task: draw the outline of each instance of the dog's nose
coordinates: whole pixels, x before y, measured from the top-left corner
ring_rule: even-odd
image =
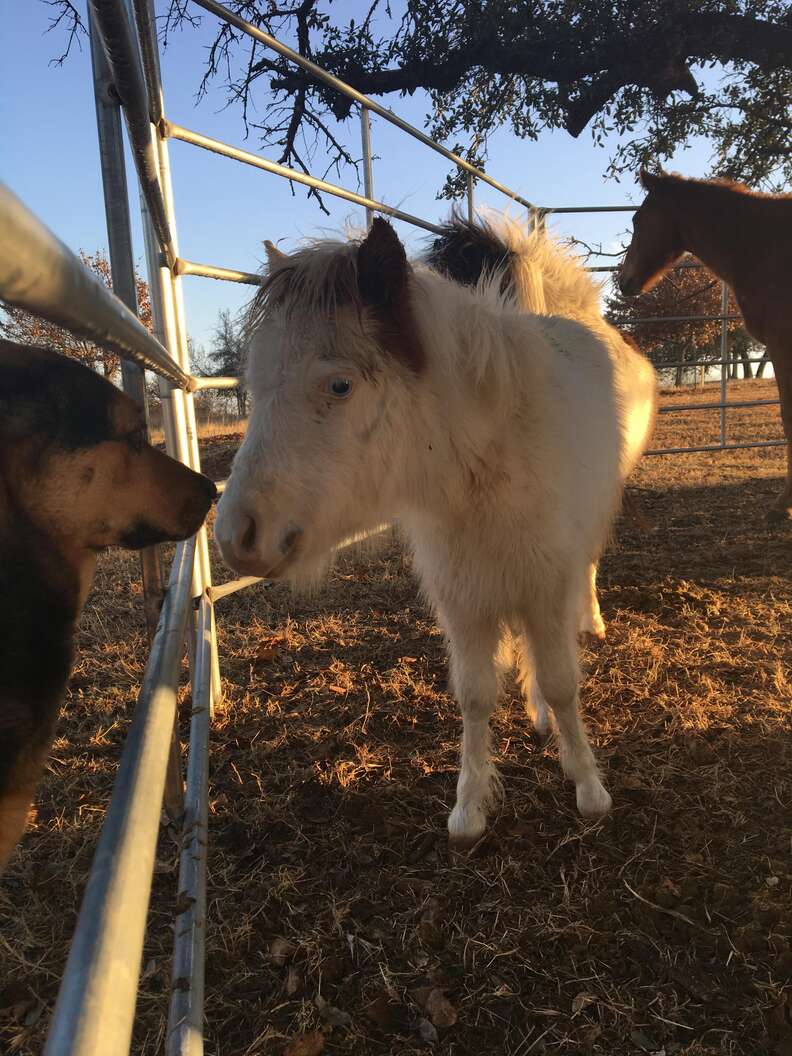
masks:
[[[218,499],[218,492],[216,484],[212,480],[202,474],[202,482],[206,492],[209,503],[212,504]]]

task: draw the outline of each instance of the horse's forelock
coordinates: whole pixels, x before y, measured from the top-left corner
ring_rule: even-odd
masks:
[[[377,340],[384,350],[419,373],[425,359],[409,300],[409,276],[412,271],[404,258],[405,286],[397,296],[383,298],[383,303],[369,303],[364,293],[373,282],[376,286],[378,277],[374,268],[361,289],[358,258],[361,246],[365,246],[368,239],[347,242],[318,241],[287,257],[284,266],[278,268],[263,280],[248,309],[244,333],[248,341],[254,337],[259,326],[276,314],[289,320],[299,316],[322,319],[332,324],[341,308],[351,308],[361,321],[366,309],[373,317]],[[388,275],[382,275],[383,286],[387,286]]]
[[[317,243],[286,258],[288,263],[274,271],[263,280],[248,309],[246,330],[251,333],[264,321],[276,313],[283,313],[287,319],[300,312],[329,319],[343,306],[360,306],[353,246],[335,243]]]

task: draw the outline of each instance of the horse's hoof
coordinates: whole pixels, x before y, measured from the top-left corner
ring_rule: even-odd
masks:
[[[598,642],[606,641],[606,632],[603,624],[601,630],[594,631],[586,629],[578,632],[578,637],[579,643],[583,646],[590,646]]]
[[[612,809],[612,798],[600,781],[596,778],[591,778],[578,784],[576,790],[576,800],[579,813],[586,818],[596,818],[604,816]]]
[[[449,816],[448,823],[449,845],[452,850],[462,852],[470,850],[481,838],[486,830],[486,816],[481,808],[472,806],[462,807],[456,805]]]
[[[546,748],[550,742],[551,738],[551,729],[549,723],[541,728],[535,724],[533,728],[531,740],[536,747],[541,750]]]

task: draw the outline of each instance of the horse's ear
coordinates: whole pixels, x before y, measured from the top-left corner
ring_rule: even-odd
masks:
[[[378,337],[384,349],[418,373],[424,364],[424,355],[410,303],[410,280],[411,270],[404,248],[391,224],[379,217],[375,217],[367,237],[360,243],[357,252],[357,285],[362,304],[372,310],[378,325]]]
[[[667,175],[661,170],[650,171],[646,168],[642,168],[640,174],[640,182],[643,188],[648,192],[659,189]]]
[[[281,251],[270,241],[266,240],[264,244],[267,257],[268,271],[271,274],[286,267],[288,262],[288,256]]]
[[[357,257],[358,287],[363,304],[376,308],[384,308],[395,303],[404,296],[407,287],[410,269],[404,248],[391,224],[380,217],[375,217],[369,232],[358,248]]]

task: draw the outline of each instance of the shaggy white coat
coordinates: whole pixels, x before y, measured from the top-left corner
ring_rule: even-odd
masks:
[[[379,346],[371,310],[346,301],[355,279],[357,244],[319,243],[292,256],[271,254],[271,269],[292,269],[278,296],[259,297],[252,313],[248,379],[254,401],[248,431],[219,507],[215,533],[225,560],[240,571],[305,581],[317,577],[342,539],[397,520],[411,545],[422,588],[434,606],[448,638],[452,685],[463,714],[462,758],[455,805],[448,822],[451,838],[465,844],[484,832],[487,808],[498,786],[489,748],[489,719],[497,699],[496,659],[504,636],[517,642],[523,658],[531,657],[539,686],[557,721],[563,769],[576,784],[578,809],[585,815],[599,815],[611,807],[578,713],[577,617],[619,501],[629,452],[654,414],[654,375],[627,345],[616,350],[597,328],[559,317],[525,315],[490,282],[471,292],[420,266],[410,276],[410,302],[427,362],[419,373]],[[349,381],[350,395],[336,396]]]

